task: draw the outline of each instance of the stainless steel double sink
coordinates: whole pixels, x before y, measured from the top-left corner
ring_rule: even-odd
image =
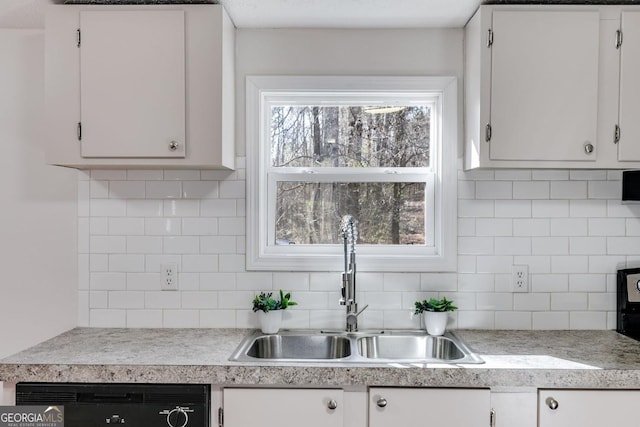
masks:
[[[477,364],[484,363],[482,359],[475,354],[452,332],[447,331],[444,336],[432,336],[418,330],[396,330],[344,332],[313,330],[284,330],[270,336],[257,331],[249,333],[230,357],[230,361],[260,361],[296,363],[301,362],[372,363],[420,363]]]

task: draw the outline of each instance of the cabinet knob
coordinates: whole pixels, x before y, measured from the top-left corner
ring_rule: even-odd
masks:
[[[328,409],[333,410],[335,410],[338,406],[337,402],[335,400],[331,399],[328,403],[327,405]]]
[[[553,397],[549,397],[544,401],[551,410],[555,410],[558,408],[559,404]]]
[[[174,151],[178,149],[179,145],[180,144],[176,141],[171,141],[169,145],[169,149],[172,151]]]
[[[587,143],[584,145],[584,149],[586,154],[591,154],[594,150],[594,148],[593,144],[589,143]]]
[[[376,403],[378,407],[383,408],[387,406],[387,400],[385,398],[381,397],[377,400],[377,402]]]

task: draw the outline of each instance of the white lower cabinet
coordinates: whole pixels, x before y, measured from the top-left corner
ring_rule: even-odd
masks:
[[[591,427],[611,426],[622,427],[638,426],[637,406],[640,401],[640,390],[564,390],[542,389],[538,392],[539,427],[566,427],[570,426]]]
[[[271,389],[225,388],[223,398],[225,427],[246,427],[250,426],[271,427],[342,427],[344,423],[344,409],[343,390],[339,389]]]
[[[369,393],[369,427],[393,427],[419,425],[457,427],[485,427],[489,426],[491,408],[490,407],[490,391],[486,389],[402,388],[370,388]]]

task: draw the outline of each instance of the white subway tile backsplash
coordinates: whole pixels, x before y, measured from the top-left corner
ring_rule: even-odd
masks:
[[[532,202],[529,200],[495,200],[495,217],[513,217],[511,218],[532,217]]]
[[[606,237],[571,237],[569,243],[570,241],[570,254],[589,255],[591,254],[596,255],[602,255],[606,254]]]
[[[550,199],[550,186],[549,182],[543,181],[524,181],[520,182],[513,182],[513,199]]]
[[[163,208],[164,215],[168,217],[198,217],[200,214],[200,202],[197,200],[165,200]]]
[[[163,202],[160,200],[126,200],[126,215],[129,217],[159,217],[163,215]]]
[[[146,310],[134,309],[132,310],[127,310],[126,324],[128,328],[159,328],[163,326],[163,314],[162,310]]]
[[[182,271],[187,272],[215,272],[219,271],[219,255],[182,255]]]
[[[513,236],[549,236],[550,232],[550,219],[513,219]]]
[[[181,293],[182,307],[184,309],[213,309],[217,308],[218,304],[218,294],[215,292],[206,291],[198,292],[184,291]]]
[[[532,312],[533,322],[533,329],[542,330],[564,330],[569,329],[569,312]]]
[[[184,218],[182,221],[182,234],[185,235],[201,236],[216,235],[218,234],[218,218]]]
[[[588,197],[591,199],[621,199],[622,194],[621,190],[622,186],[620,181],[590,181],[588,187]]]
[[[109,271],[116,272],[145,272],[145,260],[144,255],[131,254],[121,255],[117,254],[109,255]]]
[[[507,311],[513,310],[513,294],[509,293],[478,293],[476,298],[477,310],[503,311]]]
[[[514,220],[510,218],[479,218],[475,220],[476,222],[476,236],[512,236],[514,233]]]
[[[601,217],[606,216],[607,209],[605,200],[570,200],[570,217]]]
[[[109,181],[98,181],[92,180],[90,183],[90,197],[94,199],[109,198]]]
[[[181,234],[181,224],[182,222],[180,218],[145,218],[145,235],[154,235],[167,236],[174,235],[176,236]]]
[[[495,237],[495,255],[531,255],[531,237]]]
[[[137,236],[144,235],[144,218],[116,217],[114,218],[108,218],[107,225],[108,234],[112,235],[127,236]],[[93,233],[93,229],[92,234],[100,234],[98,233]]]
[[[152,181],[163,180],[163,170],[150,170],[152,169],[138,170],[131,169],[126,171],[126,179],[133,181]]]
[[[514,301],[514,311],[550,311],[550,294],[544,293],[519,293],[513,295]]]
[[[201,201],[201,215],[205,217],[234,217],[237,213],[236,201],[232,199],[207,199]]]
[[[588,233],[588,223],[586,218],[550,218],[551,232],[551,236],[586,236]]]
[[[537,218],[552,218],[569,217],[569,200],[532,200],[532,217]]]
[[[126,216],[126,210],[127,205],[125,200],[111,199],[91,199],[89,204],[90,214],[93,217],[103,217]]]
[[[476,184],[476,199],[512,199],[513,191],[513,185],[511,182],[497,181],[478,181]]]
[[[163,315],[163,326],[169,328],[196,328],[200,326],[199,322],[200,314],[198,310],[164,310]]]
[[[567,255],[569,252],[569,239],[566,237],[534,237],[531,239],[532,247],[532,255]]]
[[[531,291],[536,293],[545,292],[556,292],[565,293],[569,291],[568,278],[568,274],[531,274]]]
[[[587,197],[587,181],[554,181],[550,183],[550,199],[583,199]]]
[[[237,245],[236,247],[237,240],[235,236],[204,236],[199,238],[200,245],[199,243],[200,252],[206,254],[214,254],[237,253]]]
[[[535,180],[558,181],[565,181],[569,179],[569,171],[567,170],[543,169],[538,170],[532,170],[532,180],[537,181]]]
[[[607,283],[605,274],[573,274],[569,276],[569,290],[572,292],[605,292]]]
[[[192,236],[172,236],[168,237],[163,237],[163,252],[169,254],[196,254],[200,253],[200,242],[198,237]]]
[[[108,196],[112,199],[145,199],[145,181],[112,181],[109,187],[109,192]]]
[[[201,178],[201,174],[200,170],[164,170],[164,180],[169,181],[199,181]]]
[[[122,309],[89,309],[89,326],[94,327],[112,328],[115,327],[126,327],[126,310]]]
[[[513,330],[532,329],[532,313],[524,311],[514,311],[512,312],[496,312],[495,317],[495,328],[498,329]]]
[[[109,231],[108,224],[108,218],[104,217],[90,217],[89,222],[90,232],[92,236],[101,235],[105,235],[109,234],[108,229]]]
[[[503,170],[497,169],[499,170],[495,170],[494,175],[496,181],[504,180],[511,181],[531,181],[532,174],[531,170],[525,169],[507,169]]]
[[[224,272],[237,272],[239,273],[245,271],[245,256],[238,254],[219,254],[219,264],[220,266],[219,271]]]
[[[420,289],[420,273],[384,273],[384,291],[416,291]]]
[[[123,236],[91,236],[89,244],[91,253],[126,253],[126,238]]]
[[[237,275],[233,273],[199,273],[200,280],[199,285],[199,289],[202,290],[225,291],[229,291],[237,289]]]
[[[450,326],[463,328],[570,329],[615,327],[616,269],[640,265],[640,206],[620,204],[620,171],[538,170],[458,170],[458,270],[447,273],[358,273],[359,304],[371,304],[360,320],[364,328],[421,328],[420,316],[411,316],[414,300],[444,296],[454,300],[459,310],[451,315]],[[78,173],[79,325],[142,327],[257,327],[257,318],[251,310],[251,300],[258,291],[289,291],[300,305],[286,312],[285,327],[343,328],[345,308],[338,306],[341,272],[247,272],[245,266],[246,158],[238,157],[236,171],[180,170],[119,170]],[[160,263],[178,263],[179,291],[160,292]],[[512,292],[511,265],[528,265],[531,292],[519,294]]]
[[[183,192],[182,196],[186,199],[210,199],[217,198],[219,194],[219,186],[217,181],[187,181],[189,182],[184,182],[182,188]]]
[[[605,329],[607,326],[607,317],[606,312],[602,311],[603,312],[578,312],[574,311],[570,313],[570,329],[578,330],[582,329],[586,330],[599,329]]]
[[[146,181],[145,184],[146,197],[149,199],[176,199],[181,197],[182,193],[182,181]]]
[[[109,308],[114,309],[143,309],[145,305],[145,296],[144,292],[136,291],[114,291],[107,293],[109,294],[108,299]]]

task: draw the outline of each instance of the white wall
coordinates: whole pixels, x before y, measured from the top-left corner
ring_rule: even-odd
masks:
[[[0,277],[0,358],[8,355],[74,327],[77,322],[77,171],[45,166],[43,145],[45,137],[43,129],[44,67],[44,38],[41,30],[0,30],[0,144],[2,148],[0,158],[0,265],[3,273]]]
[[[344,309],[338,305],[340,273],[297,273],[245,272],[244,267],[245,241],[245,198],[244,83],[246,75],[271,74],[418,75],[457,75],[461,100],[463,60],[462,30],[448,30],[238,30],[236,67],[238,170],[233,173],[210,171],[143,171],[133,170],[91,171],[80,175],[80,324],[95,326],[160,327],[238,327],[257,326],[249,304],[256,291],[281,288],[292,291],[299,306],[287,311],[289,327],[341,327],[344,323]],[[459,260],[457,273],[359,274],[359,302],[371,305],[362,315],[360,327],[418,327],[418,320],[409,317],[414,301],[433,295],[452,297],[461,309],[453,315],[453,325],[466,328],[579,329],[615,328],[615,269],[632,265],[640,259],[640,206],[623,206],[620,202],[620,173],[615,171],[519,170],[458,171]],[[180,292],[159,292],[159,264],[165,260],[179,263]],[[512,264],[529,264],[531,293],[515,295],[509,290]]]

